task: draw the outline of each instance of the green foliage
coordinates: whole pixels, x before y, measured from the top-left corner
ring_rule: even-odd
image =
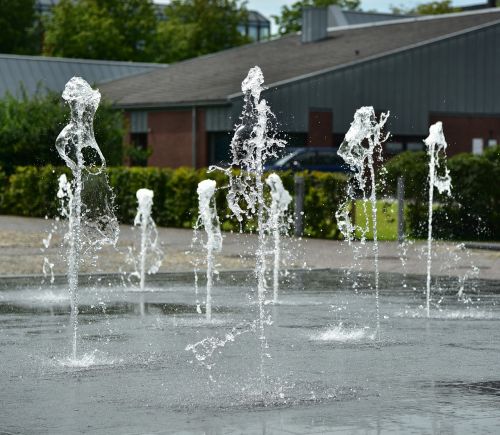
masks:
[[[52,216],[56,216],[58,207],[56,196],[58,188],[58,182],[57,177],[63,172],[68,173],[69,171],[64,168],[55,168],[49,165],[44,167],[37,167],[31,166],[21,167],[17,167],[15,172],[11,174],[8,180],[8,184],[1,199],[0,208],[2,213],[37,217]]]
[[[241,35],[237,26],[247,20],[247,10],[236,0],[174,0],[165,6],[164,13],[167,19],[159,22],[155,50],[156,54],[155,61],[160,62],[173,62],[206,54],[241,45],[250,42],[245,36]]]
[[[392,13],[399,14],[422,15],[430,15],[443,14],[455,12],[459,12],[460,8],[453,7],[450,0],[438,0],[420,4],[413,7],[408,7],[404,5],[396,6],[391,6]]]
[[[17,165],[35,165],[39,166],[49,164],[58,165],[62,163],[55,149],[55,141],[59,133],[68,122],[69,114],[68,108],[63,105],[58,94],[40,92],[30,98],[25,93],[18,98],[8,95],[0,101],[0,166],[10,173]],[[102,102],[96,114],[95,123],[95,133],[96,139],[107,159],[109,165],[122,164],[123,150],[124,120],[121,112],[114,109],[107,102]]]
[[[344,175],[336,173],[312,172],[303,174],[305,179],[304,218],[304,234],[309,237],[328,238],[336,239],[340,238],[340,232],[338,228],[335,216],[335,212],[344,198],[345,194],[347,178]],[[293,191],[293,173],[288,171],[285,186]]]
[[[35,0],[0,0],[0,53],[33,54],[37,53],[39,35],[37,31],[37,19],[35,9]]]
[[[438,238],[468,240],[500,240],[500,189],[498,188],[500,176],[500,147],[488,148],[483,155],[473,155],[469,153],[458,154],[447,161],[452,181],[452,198],[440,194],[435,191],[433,234]],[[395,157],[386,164],[388,193],[394,194],[397,176],[405,176],[405,197],[410,200],[406,212],[407,230],[411,236],[419,238],[426,237],[428,213],[428,162],[425,152],[414,153],[406,152]]]
[[[246,43],[250,41],[238,31],[238,26],[247,20],[247,12],[240,0],[174,0],[165,6],[163,13],[165,19],[158,19],[152,0],[62,0],[54,7],[52,16],[46,18],[45,23],[46,28],[43,51],[45,55],[53,56],[130,61],[172,62],[207,54]]]
[[[43,51],[46,55],[78,58],[132,61],[146,61],[151,60],[153,44],[156,28],[156,19],[154,6],[151,0],[61,0],[53,9],[52,15],[47,18],[45,24],[46,30]]]
[[[217,209],[224,231],[239,231],[240,227],[238,223],[231,215],[225,196],[227,192],[228,179],[226,175],[220,172],[207,173],[206,169],[195,170],[190,168],[181,168],[174,170],[165,168],[112,167],[106,171],[115,195],[116,214],[120,222],[129,224],[133,222],[136,211],[137,202],[135,194],[139,188],[148,188],[154,190],[154,202],[153,215],[158,225],[181,228],[192,228],[198,216],[198,200],[196,192],[198,183],[206,178],[214,179],[219,187],[216,198]],[[47,166],[45,167],[18,167],[5,184],[4,193],[0,198],[0,209],[1,213],[40,217],[56,215],[58,206],[56,196],[59,175],[63,172],[69,174],[67,168]],[[340,174],[312,172],[302,174],[305,178],[305,234],[311,237],[338,238],[340,235],[336,225],[334,214],[345,193],[346,177]],[[286,188],[293,194],[294,174],[289,171],[280,174]],[[242,229],[248,232],[253,227],[251,222]]]
[[[278,27],[278,31],[281,35],[289,33],[296,32],[301,30],[302,10],[306,7],[326,7],[332,5],[337,5],[343,8],[348,9],[355,10],[359,9],[361,2],[360,0],[298,0],[290,6],[285,5],[281,7],[281,14],[278,16],[272,16],[275,22]]]

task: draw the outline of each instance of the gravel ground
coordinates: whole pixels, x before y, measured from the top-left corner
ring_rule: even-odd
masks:
[[[0,216],[0,275],[41,275],[45,257],[53,266],[53,273],[58,274],[65,274],[64,250],[62,246],[64,230],[64,224],[50,220],[10,216]],[[347,243],[325,240],[288,238],[283,243],[283,256],[288,267],[325,268],[343,269],[355,266],[358,270],[373,271],[373,244],[368,242],[364,246],[357,242],[350,247]],[[474,275],[476,269],[479,278],[500,280],[500,245],[488,244],[489,249],[466,249],[458,243],[434,242],[433,274],[455,276]],[[192,271],[194,259],[202,253],[201,248],[191,249],[192,231],[188,230],[167,228],[158,228],[159,239],[164,251],[164,257],[160,272],[175,272]],[[426,274],[426,242],[417,241],[402,247],[395,242],[380,242],[380,271],[413,274]],[[129,247],[135,243],[137,232],[132,230],[130,226],[121,226],[120,239],[115,248],[108,247],[100,251],[97,261],[88,261],[82,265],[82,272],[132,272],[134,268],[126,263]],[[256,237],[252,235],[244,235],[225,233],[222,253],[217,255],[218,270],[252,269],[255,263]],[[44,243],[55,224],[59,229],[54,232],[47,249]]]

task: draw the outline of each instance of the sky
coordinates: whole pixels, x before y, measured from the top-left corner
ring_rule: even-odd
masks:
[[[250,9],[257,10],[268,18],[272,15],[278,15],[282,5],[291,5],[298,0],[247,0],[247,8]],[[400,6],[411,7],[421,3],[428,3],[430,0],[413,0],[409,1],[395,0],[362,0],[361,7],[364,10],[376,10],[381,12],[385,12],[389,11],[391,5]],[[485,3],[485,0],[454,0],[452,2],[453,6],[463,6],[467,5]]]
[[[247,8],[258,11],[271,20],[272,26],[272,33],[276,31],[271,15],[279,15],[281,6],[286,5],[291,5],[298,0],[247,0]],[[364,10],[376,10],[381,12],[385,12],[389,11],[391,5],[400,6],[411,7],[421,3],[427,3],[431,0],[412,0],[408,1],[400,0],[362,0],[361,7]],[[452,6],[463,6],[467,5],[485,3],[487,0],[452,0]],[[158,3],[168,3],[169,0],[154,0]]]

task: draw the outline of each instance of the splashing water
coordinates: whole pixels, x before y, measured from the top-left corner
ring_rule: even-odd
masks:
[[[71,320],[73,336],[72,347],[72,359],[77,360],[78,308],[78,276],[83,254],[91,250],[98,249],[104,244],[116,244],[119,230],[118,224],[113,212],[113,196],[104,172],[105,160],[94,138],[93,121],[100,99],[100,92],[91,88],[86,81],[78,77],[72,77],[65,86],[62,97],[71,109],[71,121],[61,132],[56,140],[56,148],[60,156],[71,170],[73,175],[71,185],[60,179],[60,193],[65,191],[68,198],[68,231],[65,238],[68,248],[67,260],[68,264],[68,279],[71,308]]]
[[[213,364],[208,363],[207,361],[213,354],[216,350],[224,347],[229,343],[233,343],[238,336],[251,332],[255,332],[256,328],[256,323],[255,321],[248,324],[239,324],[231,329],[231,331],[226,333],[223,337],[216,337],[214,336],[205,338],[196,343],[186,346],[185,350],[192,352],[198,362],[199,362],[211,370]]]
[[[145,280],[146,274],[152,274],[157,273],[162,263],[163,253],[158,244],[158,235],[155,223],[151,215],[153,203],[154,191],[143,188],[136,191],[136,195],[138,203],[137,212],[134,221],[134,226],[140,226],[140,248],[138,266],[138,270],[133,274],[139,277],[141,290],[145,290]]]
[[[292,200],[292,198],[288,191],[284,188],[281,178],[277,174],[273,173],[267,177],[266,182],[270,188],[271,192],[271,205],[269,211],[269,229],[273,236],[274,242],[274,247],[273,252],[274,258],[273,281],[273,302],[278,303],[279,280],[281,253],[280,240],[281,242],[281,234],[287,231],[288,224],[285,218],[288,208]]]
[[[211,296],[213,284],[213,276],[215,271],[214,266],[214,252],[220,252],[222,248],[222,236],[220,228],[220,224],[216,209],[215,200],[214,196],[216,191],[216,182],[213,180],[204,180],[198,184],[197,192],[199,201],[199,214],[197,222],[195,226],[195,231],[194,240],[197,240],[197,230],[203,226],[207,236],[207,240],[203,245],[206,251],[206,280],[206,319],[211,322]],[[196,296],[198,293],[198,289],[197,268],[195,268],[195,282]],[[199,302],[197,297],[197,311],[201,311],[199,308]]]
[[[268,315],[265,308],[266,280],[266,233],[268,207],[265,202],[263,177],[264,169],[264,163],[271,157],[277,158],[277,150],[285,145],[284,141],[276,138],[272,125],[275,118],[265,99],[260,97],[263,90],[264,77],[260,68],[257,66],[250,69],[248,74],[242,83],[242,90],[244,97],[244,106],[243,111],[231,142],[232,161],[230,170],[211,166],[210,170],[218,169],[224,171],[229,177],[228,204],[233,214],[241,224],[244,218],[255,218],[258,236],[255,273],[257,280],[257,292],[259,312],[259,338],[261,345],[261,392],[264,387],[264,359],[267,354],[266,350],[268,346],[265,334],[265,326]],[[231,169],[242,169],[236,175]]]
[[[429,135],[424,141],[427,148],[427,152],[429,156],[429,184],[428,223],[427,258],[426,302],[426,309],[427,317],[430,317],[430,298],[431,280],[432,258],[432,230],[433,204],[434,186],[438,189],[439,193],[446,193],[448,196],[451,195],[451,178],[445,162],[441,162],[441,159],[445,159],[445,153],[447,146],[441,122],[438,122],[430,126]],[[442,176],[438,175],[438,171],[443,163],[445,174]]]
[[[355,183],[349,182],[347,190],[347,198],[336,213],[337,222],[340,230],[351,245],[356,229],[360,227],[352,223],[349,216],[349,205],[355,198],[355,193],[358,188],[362,194],[364,213],[367,217],[367,205],[368,199],[366,195],[367,182],[364,169],[368,167],[371,184],[369,200],[371,204],[372,217],[375,284],[377,335],[380,339],[380,319],[378,253],[377,220],[376,185],[374,162],[376,157],[381,158],[382,144],[389,137],[389,133],[385,135],[381,132],[387,121],[389,113],[382,113],[378,122],[373,108],[364,106],[355,112],[354,119],[345,137],[344,141],[339,148],[338,153],[349,166],[353,173],[352,179]],[[364,243],[369,226],[367,218],[366,226],[361,228],[361,242]]]
[[[369,334],[369,330],[366,328],[346,328],[341,322],[338,326],[334,326],[318,332],[311,335],[310,339],[317,341],[323,341],[346,342],[359,341],[363,339],[368,339],[373,341],[375,334]]]

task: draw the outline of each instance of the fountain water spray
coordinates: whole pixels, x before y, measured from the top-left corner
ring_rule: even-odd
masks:
[[[263,73],[259,67],[255,66],[249,70],[247,77],[242,81],[242,90],[244,97],[244,106],[243,111],[231,142],[232,160],[230,169],[211,167],[210,170],[218,169],[224,171],[229,177],[229,191],[227,196],[228,204],[233,214],[237,218],[241,226],[244,217],[255,218],[258,236],[255,273],[257,281],[257,290],[259,313],[258,325],[259,337],[261,345],[261,392],[264,388],[264,359],[267,355],[267,341],[265,335],[265,324],[270,321],[265,308],[266,281],[265,277],[266,269],[266,233],[268,208],[264,198],[264,183],[263,179],[264,163],[271,157],[278,158],[277,150],[285,145],[284,141],[276,138],[272,125],[274,117],[265,99],[261,98],[264,80]],[[232,169],[241,169],[237,174]]]
[[[198,184],[197,192],[199,201],[199,216],[195,228],[195,239],[197,239],[197,231],[201,226],[205,230],[207,237],[204,247],[206,251],[206,280],[206,320],[211,321],[211,293],[213,284],[214,264],[214,252],[220,252],[222,248],[222,238],[219,219],[217,215],[215,202],[216,182],[213,180],[204,180]],[[195,280],[196,294],[198,289],[197,280],[197,271],[195,268]],[[199,303],[197,299],[197,309],[199,309]]]
[[[426,313],[428,318],[430,315],[430,295],[431,279],[432,257],[432,231],[433,203],[434,187],[436,187],[441,194],[445,193],[451,196],[451,178],[445,162],[440,161],[446,157],[445,153],[447,146],[441,122],[438,122],[430,126],[429,135],[424,141],[427,148],[427,152],[429,156],[429,189],[428,218],[427,262],[426,300]],[[438,171],[442,164],[444,164],[444,175],[438,175]]]
[[[292,199],[291,195],[289,193],[284,187],[281,179],[277,174],[273,173],[267,177],[266,182],[269,186],[271,190],[271,206],[269,210],[269,229],[273,236],[274,242],[274,248],[273,252],[274,256],[273,283],[273,302],[278,303],[279,280],[281,253],[280,241],[282,232],[286,231],[288,225],[285,221],[285,216]]]
[[[68,231],[65,238],[68,248],[68,279],[71,308],[71,320],[73,336],[72,349],[72,359],[77,360],[78,313],[78,276],[83,254],[91,249],[98,249],[104,244],[116,244],[119,228],[113,212],[113,196],[104,172],[105,160],[94,138],[93,119],[100,101],[100,94],[98,90],[93,90],[86,81],[78,77],[72,77],[65,86],[62,97],[71,109],[71,122],[63,129],[56,140],[56,149],[72,172],[73,178],[70,186],[60,179],[60,191],[65,190],[68,198]]]
[[[377,334],[380,339],[379,275],[378,256],[377,217],[376,186],[375,169],[374,165],[376,157],[381,158],[382,144],[389,137],[389,133],[383,135],[382,131],[387,121],[389,113],[381,113],[378,123],[373,107],[365,106],[355,112],[354,119],[345,137],[344,141],[339,148],[338,153],[350,167],[353,172],[353,179],[355,184],[349,183],[346,200],[336,213],[339,229],[350,244],[353,239],[355,232],[359,227],[352,223],[349,216],[349,204],[356,198],[355,192],[358,188],[362,194],[364,213],[367,217],[367,210],[366,181],[365,170],[368,166],[370,185],[370,194],[369,199],[372,211],[373,245],[375,277],[376,319]],[[365,228],[360,228],[362,241],[364,243],[368,229],[368,218]]]
[[[138,203],[137,213],[134,220],[134,226],[140,226],[141,230],[138,271],[134,274],[139,277],[141,290],[145,290],[145,280],[146,274],[152,274],[156,273],[161,265],[163,255],[163,251],[158,247],[158,236],[155,223],[151,216],[153,202],[154,192],[149,189],[142,188],[136,191],[136,195]],[[147,264],[148,259],[150,264]]]

